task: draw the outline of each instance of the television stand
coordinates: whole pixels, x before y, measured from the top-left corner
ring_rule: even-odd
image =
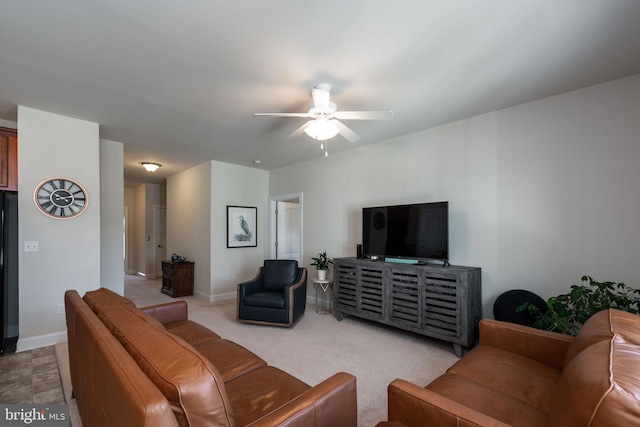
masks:
[[[401,264],[352,258],[335,258],[334,262],[333,293],[335,310],[339,321],[346,314],[389,325],[426,336],[437,338],[452,343],[457,356],[461,357],[464,350],[474,346],[478,336],[478,326],[481,316],[481,269],[474,267],[449,266],[410,264]]]

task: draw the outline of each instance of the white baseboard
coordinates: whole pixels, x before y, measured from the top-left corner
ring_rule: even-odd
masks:
[[[19,338],[17,344],[17,352],[32,350],[38,348],[54,345],[58,343],[67,341],[67,333],[68,332],[64,331],[57,332],[43,335],[25,338]]]
[[[213,303],[216,302],[220,302],[224,301],[235,300],[236,298],[237,293],[235,292],[228,292],[228,293],[213,295],[209,296],[209,302]]]

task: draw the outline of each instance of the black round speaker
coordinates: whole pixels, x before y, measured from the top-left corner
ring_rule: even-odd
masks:
[[[510,290],[500,295],[496,300],[493,307],[494,317],[497,320],[505,321],[527,326],[531,326],[536,319],[527,311],[516,312],[516,308],[527,302],[536,306],[543,312],[546,312],[547,308],[545,301],[539,296],[532,292],[525,290]]]

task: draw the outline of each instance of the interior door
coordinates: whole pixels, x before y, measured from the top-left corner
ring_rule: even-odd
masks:
[[[154,226],[156,249],[156,277],[162,277],[162,260],[165,260],[167,256],[166,253],[166,207],[155,206],[154,209]]]
[[[299,202],[278,201],[277,206],[277,241],[278,245],[276,254],[278,259],[291,259],[300,260],[300,238],[299,215]]]
[[[294,194],[270,198],[270,205],[269,238],[270,242],[269,249],[269,257],[273,259],[294,259],[302,264],[302,248],[303,236],[302,219],[303,215],[302,210],[302,193]]]

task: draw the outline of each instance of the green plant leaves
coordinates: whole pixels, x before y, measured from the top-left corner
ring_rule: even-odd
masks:
[[[332,263],[334,263],[332,259],[328,258],[326,251],[324,252],[320,252],[317,257],[312,257],[313,262],[310,265],[315,267],[320,270],[327,270]]]
[[[547,300],[547,311],[543,312],[534,305],[526,303],[517,308],[515,312],[527,311],[534,316],[536,320],[532,326],[536,328],[572,335],[576,335],[581,326],[594,314],[605,309],[614,308],[636,314],[640,314],[640,289],[631,288],[623,283],[605,282],[597,282],[590,276],[582,276],[582,285],[571,285],[569,293],[552,297]]]

